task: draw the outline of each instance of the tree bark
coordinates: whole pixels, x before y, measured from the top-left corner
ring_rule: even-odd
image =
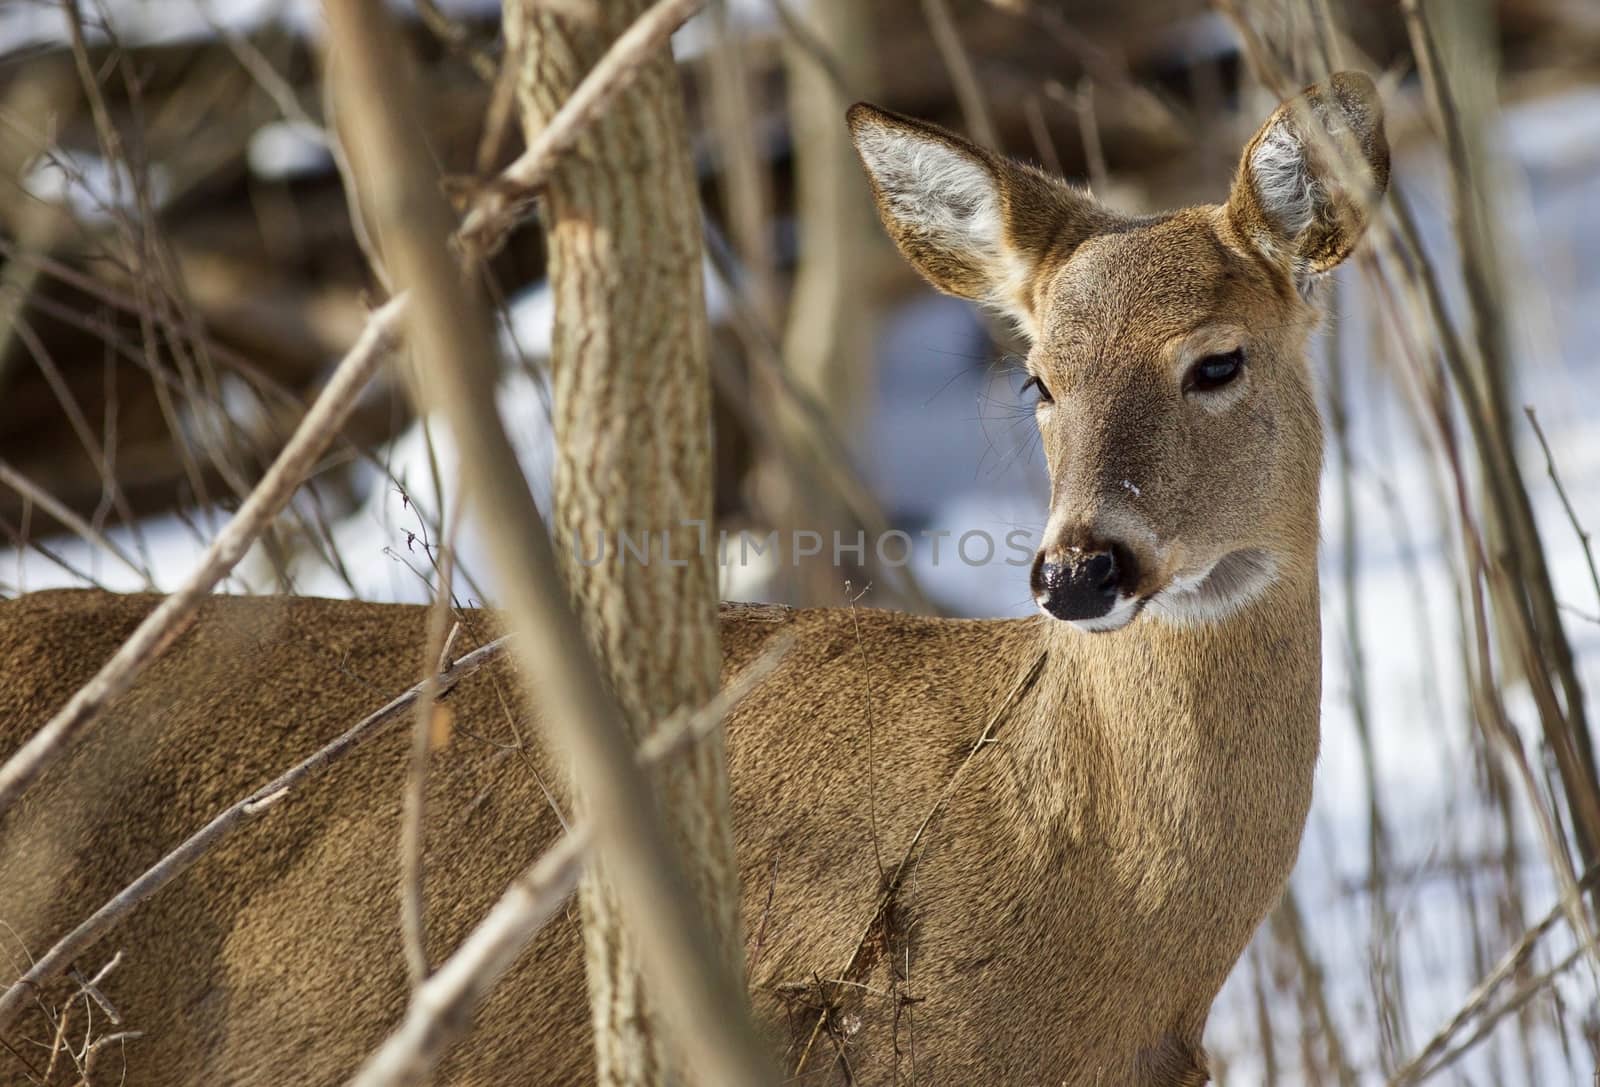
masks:
[[[555,309],[552,367],[557,459],[553,518],[570,592],[590,646],[608,674],[636,742],[654,722],[706,703],[717,690],[720,666],[714,551],[709,547],[712,481],[707,335],[701,267],[701,225],[678,74],[664,49],[592,127],[549,180],[544,207]],[[653,1084],[672,1079],[674,1064],[640,981],[633,944],[602,866],[585,879],[581,899],[600,1084]],[[656,773],[656,800],[689,866],[689,881],[714,930],[726,971],[742,978],[737,872],[731,841],[723,739],[720,730],[707,737],[683,763]],[[592,21],[556,14],[535,0],[514,0],[504,8],[508,46],[521,60],[518,93],[528,138],[533,139],[609,45],[648,4],[641,0],[616,0],[595,6]]]

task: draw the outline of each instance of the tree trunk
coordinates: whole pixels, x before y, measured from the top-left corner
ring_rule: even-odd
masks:
[[[592,648],[606,669],[636,740],[677,710],[698,708],[717,691],[720,664],[714,550],[703,543],[710,538],[712,470],[706,323],[701,268],[701,223],[677,70],[664,49],[590,129],[548,183],[544,209],[556,312],[552,360],[557,461],[553,520],[574,604]],[[674,1078],[673,1063],[641,985],[632,944],[602,869],[590,874],[581,897],[600,1084],[655,1084]],[[720,732],[701,741],[691,757],[657,772],[657,802],[687,861],[691,884],[714,928],[727,971],[742,979],[737,873],[729,830],[724,744]],[[593,21],[555,14],[535,0],[513,0],[504,8],[508,46],[521,60],[518,92],[527,134],[538,133],[621,31],[648,5],[642,0],[615,0],[594,6]]]

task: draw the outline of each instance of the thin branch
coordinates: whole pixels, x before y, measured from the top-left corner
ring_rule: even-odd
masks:
[[[426,784],[431,755],[435,742],[434,715],[446,712],[437,701],[439,675],[447,669],[450,649],[460,625],[450,626],[454,548],[450,542],[441,541],[441,554],[435,598],[431,606],[424,659],[426,668],[414,714],[411,757],[403,799],[400,854],[401,882],[401,934],[411,985],[420,986],[429,975],[425,927],[425,860]],[[452,518],[452,530],[459,521]],[[458,502],[455,513],[463,507]]]
[[[810,433],[780,427],[773,434],[751,415],[744,396],[728,398],[745,423],[786,459],[788,470],[823,493],[837,495],[848,514],[876,539],[888,533],[891,526],[886,514],[849,454],[848,445],[835,425],[826,406],[785,365],[773,330],[763,322],[757,306],[735,274],[726,241],[708,226],[705,236],[712,270],[731,302],[732,326],[758,373],[793,411],[794,418]],[[921,614],[939,614],[939,608],[923,589],[908,564],[892,568],[892,586],[908,608]]]
[[[551,118],[549,123],[510,166],[482,193],[460,229],[461,242],[468,253],[486,254],[502,238],[546,180],[559,161],[575,144],[581,132],[603,112],[615,96],[633,83],[642,64],[666,46],[672,34],[705,4],[706,0],[659,0],[628,27]]]
[[[414,991],[401,1026],[371,1055],[351,1081],[351,1087],[382,1087],[423,1082],[441,1056],[470,1023],[471,1012],[500,980],[537,933],[576,888],[588,850],[590,831],[582,824],[565,835],[512,883],[488,914],[441,967]]]
[[[575,789],[588,799],[594,838],[639,950],[648,983],[697,1082],[729,1087],[772,1081],[767,1053],[754,1032],[743,987],[718,953],[700,903],[691,895],[681,862],[657,812],[649,782],[637,765],[622,711],[581,637],[547,532],[497,410],[494,394],[498,352],[484,303],[446,258],[450,215],[439,194],[434,165],[414,138],[410,106],[415,92],[396,56],[390,17],[376,0],[346,0],[326,4],[330,40],[339,53],[340,102],[349,111],[354,157],[365,200],[391,243],[391,267],[413,297],[408,323],[427,405],[441,408],[474,480],[474,499],[494,515],[481,521],[507,613],[522,678],[541,677],[537,697],[525,682],[523,692],[569,757]],[[599,65],[620,85],[666,41],[673,23],[699,6],[697,0],[663,0],[626,31]],[[557,117],[587,118],[597,112],[611,91],[591,73]],[[535,140],[545,169],[577,130],[570,120],[566,137]],[[514,164],[509,176],[527,180]],[[479,224],[497,217],[474,213]]]
[[[408,304],[401,293],[373,312],[362,332],[271,467],[206,550],[192,576],[142,623],[111,659],[56,715],[0,768],[0,815],[4,814],[20,794],[85,731],[97,721],[111,700],[128,689],[145,667],[167,648],[203,597],[225,578],[284,506],[348,419],[358,394],[398,340],[401,318]],[[615,48],[579,87],[575,100],[587,90],[584,109],[563,108],[538,142],[501,176],[511,179],[481,195],[467,223],[476,223],[468,254],[491,251],[510,222],[492,209],[503,208],[504,189],[517,190],[527,177],[544,178],[560,153],[572,146],[581,130],[631,78],[631,71],[618,73]],[[662,22],[661,11],[670,9],[681,22],[699,4],[693,0],[664,0],[639,20]],[[640,46],[641,36],[631,30],[618,39],[618,47],[628,46],[635,63],[649,53]],[[647,40],[663,44],[671,32],[653,23]]]
[[[850,102],[861,95],[846,75],[838,58],[831,47],[819,37],[787,0],[771,0],[772,7],[787,40],[816,64],[839,98]]]
[[[0,482],[12,488],[61,524],[75,533],[88,543],[115,557],[141,578],[146,586],[153,590],[156,584],[149,568],[135,559],[113,541],[94,528],[61,502],[5,461],[0,459]]]
[[[416,0],[416,10],[421,20],[430,32],[467,63],[483,82],[492,84],[497,77],[498,67],[494,57],[473,42],[471,31],[464,25],[454,20],[440,9],[436,0]]]
[[[399,719],[417,700],[425,684],[418,683],[268,783],[221,812],[98,909],[40,957],[23,977],[0,995],[0,1029],[4,1028],[24,1003],[29,993],[61,972],[93,946],[136,907],[163,888],[228,837],[280,803],[311,778],[335,765],[364,741]],[[507,638],[502,637],[468,654],[437,675],[436,690],[443,694],[502,654]]]
[[[325,109],[329,122],[324,125],[311,116],[301,103],[295,89],[274,67],[269,59],[246,37],[212,14],[209,3],[200,3],[202,13],[210,27],[261,90],[271,99],[285,119],[298,123],[317,133],[333,161],[342,183],[353,238],[377,281],[387,291],[393,291],[381,258],[381,251],[373,238],[356,202],[354,178],[331,109]]]
[[[952,17],[947,0],[922,0],[922,6],[934,43],[947,69],[970,137],[978,144],[990,150],[999,150],[998,134],[986,99],[980,86],[975,67]]]
[[[1537,702],[1542,727],[1557,756],[1564,788],[1568,791],[1577,837],[1586,865],[1600,858],[1600,775],[1589,730],[1582,683],[1560,618],[1552,582],[1526,486],[1516,461],[1509,418],[1500,389],[1508,370],[1505,328],[1494,277],[1494,248],[1487,230],[1488,182],[1473,153],[1451,81],[1426,11],[1417,0],[1400,0],[1425,92],[1441,129],[1452,188],[1452,201],[1471,330],[1476,334],[1477,365],[1461,382],[1461,397],[1469,405],[1468,420],[1482,419],[1473,426],[1489,487],[1487,509],[1490,527],[1507,535],[1493,554],[1495,567],[1505,570],[1505,590],[1495,599],[1497,614],[1516,640],[1525,640],[1526,676]],[[1553,684],[1559,683],[1566,707],[1557,704]]]
[[[924,839],[929,828],[945,809],[978,752],[991,743],[1013,707],[1036,681],[1047,659],[1047,652],[1041,651],[987,721],[914,834],[878,898],[875,908],[843,969],[838,972],[839,978],[849,978],[865,951],[876,927],[892,905],[911,869],[917,862],[925,848]],[[825,1006],[791,1074],[797,1078],[803,1073],[811,1050],[828,1021],[828,1010]]]
[[[1446,1025],[1394,1074],[1390,1081],[1391,1087],[1419,1082],[1437,1073],[1485,1035],[1486,1029],[1518,1007],[1538,991],[1536,986],[1528,985],[1517,991],[1464,1042],[1453,1049],[1448,1048],[1453,1039],[1466,1025],[1485,1011],[1497,991],[1509,977],[1522,971],[1530,960],[1538,943],[1569,911],[1565,902],[1560,902],[1524,933],[1471,992],[1462,1006]],[[1600,866],[1589,870],[1573,889],[1579,896],[1600,885]],[[1572,964],[1585,950],[1581,940],[1579,945],[1566,960],[1543,976],[1541,985]]]
[[[1529,420],[1544,455],[1547,471],[1565,512],[1582,546],[1598,603],[1600,601],[1600,572],[1597,568],[1592,546],[1592,534],[1583,527],[1558,474],[1550,447],[1533,406],[1525,404],[1524,411]]]
[[[374,313],[372,318],[264,477],[216,537],[182,586],[152,611],[107,663],[31,738],[0,768],[0,814],[4,813],[33,781],[100,717],[111,701],[130,688],[138,675],[180,635],[199,604],[234,567],[289,500],[349,418],[357,397],[393,346],[405,297],[397,296]]]
[[[351,1082],[351,1087],[393,1087],[423,1081],[452,1043],[466,1031],[475,1009],[575,888],[593,836],[587,823],[574,826],[513,882],[489,913],[442,966],[414,991],[403,1022],[368,1059]],[[646,768],[680,754],[721,724],[729,711],[778,665],[793,639],[783,636],[737,678],[695,713],[677,713],[640,746],[636,759]]]
[[[882,857],[876,806],[876,796],[872,675],[871,660],[868,656],[860,630],[856,602],[867,592],[865,588],[858,594],[853,594],[848,580],[845,586],[845,594],[853,631],[861,664],[861,670],[865,691],[864,705],[867,742],[866,760],[869,819],[872,846],[880,883],[886,878],[887,873]]]
[[[1075,93],[1071,95],[1071,104],[1077,119],[1092,191],[1103,196],[1110,193],[1110,176],[1095,106],[1095,84],[1087,75],[1079,83]]]

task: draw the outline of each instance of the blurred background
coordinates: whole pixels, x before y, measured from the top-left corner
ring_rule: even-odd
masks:
[[[1600,1048],[1600,953],[1593,944],[1596,843],[1582,823],[1599,799],[1587,719],[1600,710],[1600,583],[1586,532],[1600,525],[1600,10],[1594,0],[989,0],[715,0],[675,37],[701,182],[717,425],[717,518],[725,531],[906,532],[911,562],[753,555],[732,542],[722,573],[728,598],[884,606],[973,617],[1029,614],[1025,567],[949,562],[950,537],[1043,528],[1047,480],[1011,332],[919,282],[882,237],[841,122],[845,106],[865,97],[1063,174],[1125,212],[1222,199],[1242,145],[1285,92],[1342,66],[1380,78],[1395,156],[1394,195],[1372,244],[1325,287],[1331,319],[1312,350],[1329,433],[1323,494],[1324,744],[1314,810],[1291,891],[1229,980],[1207,1033],[1220,1083],[1589,1084]],[[5,0],[0,5],[0,594],[79,584],[130,590],[173,588],[274,456],[383,295],[341,180],[343,157],[321,76],[317,6],[297,0]],[[433,595],[443,540],[453,539],[465,604],[495,600],[470,513],[456,532],[440,513],[458,477],[454,452],[393,381],[372,388],[310,484],[228,582],[227,589],[423,602]],[[522,149],[496,4],[479,0],[399,3],[425,92],[416,130],[463,201]],[[551,458],[545,376],[552,318],[538,221],[529,221],[492,261],[505,361],[500,403],[537,493],[548,495]]]

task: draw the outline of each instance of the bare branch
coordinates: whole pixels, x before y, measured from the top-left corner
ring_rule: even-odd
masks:
[[[582,131],[595,120],[617,94],[632,83],[641,64],[666,45],[672,34],[704,4],[706,0],[660,0],[619,36],[604,58],[589,72],[543,130],[489,188],[483,192],[459,230],[468,253],[487,253],[543,184],[558,161],[575,144]]]
[[[1507,979],[1524,970],[1540,940],[1570,911],[1564,894],[1563,901],[1551,908],[1541,920],[1529,928],[1474,989],[1451,1020],[1390,1078],[1391,1087],[1419,1082],[1439,1072],[1484,1036],[1485,1030],[1521,1005],[1554,976],[1570,966],[1585,950],[1581,942],[1568,958],[1537,980],[1539,985],[1526,984],[1505,1001],[1495,1013],[1491,1014],[1474,1034],[1454,1049],[1448,1048],[1451,1041],[1474,1018],[1485,1012],[1495,994]],[[1600,885],[1600,867],[1591,869],[1574,887],[1574,897]]]
[[[960,106],[967,133],[975,142],[991,150],[999,150],[998,134],[986,99],[980,86],[975,67],[952,16],[947,0],[922,0],[922,8],[935,44],[947,69]]]
[[[148,567],[135,559],[113,541],[97,530],[49,493],[4,461],[0,459],[0,482],[9,486],[38,506],[47,514],[89,543],[115,557],[142,579],[147,587],[155,589],[152,573]]]
[[[145,667],[165,650],[199,602],[228,575],[281,510],[349,418],[358,394],[396,343],[407,298],[401,293],[373,312],[368,323],[269,470],[214,539],[187,581],[152,613],[92,679],[0,768],[0,814],[98,719],[110,701],[128,689]],[[590,89],[587,109],[563,113],[563,124],[549,126],[555,137],[539,143],[543,156],[531,161],[527,152],[507,171],[524,170],[509,182],[515,190],[522,176],[542,177],[562,151],[572,146],[582,125],[588,123],[627,79],[608,58],[597,71],[612,71],[610,79],[624,82]],[[486,192],[468,218],[478,223],[471,252],[490,251],[509,221],[491,215],[500,187]],[[642,22],[670,7],[680,22],[698,5],[690,0],[664,0]],[[630,30],[617,44],[628,43],[635,59],[648,53]],[[655,26],[648,40],[664,43],[671,31]],[[596,82],[594,72],[580,90]]]
[[[405,302],[399,295],[378,310],[263,478],[212,542],[184,584],[155,609],[93,678],[0,768],[0,814],[88,728],[97,721],[110,702],[128,689],[139,674],[181,634],[197,605],[229,573],[290,499],[348,419],[357,397],[392,347]]]
[[[391,1087],[423,1081],[449,1046],[465,1032],[472,1013],[576,886],[592,839],[588,825],[575,826],[513,882],[486,917],[432,976],[415,990],[402,1024],[366,1062],[352,1081],[352,1087]],[[666,723],[641,746],[637,757],[642,765],[651,765],[680,753],[720,724],[726,713],[778,664],[792,639],[785,637],[778,641],[715,698],[697,712]]]
[[[430,610],[423,679],[414,714],[411,757],[403,799],[400,856],[401,878],[401,933],[410,980],[414,986],[422,984],[429,974],[425,934],[425,871],[424,856],[427,776],[434,743],[434,715],[447,711],[437,703],[438,688],[437,677],[447,668],[449,647],[460,628],[458,623],[450,627],[454,547],[442,540],[438,587]]]
[[[375,1087],[422,1082],[445,1050],[467,1028],[472,1010],[493,988],[540,929],[577,887],[591,836],[584,825],[568,833],[517,878],[449,960],[415,990],[402,1025],[364,1064],[351,1083],[352,1087]]]
[[[1524,405],[1524,411],[1533,429],[1545,458],[1547,471],[1570,523],[1576,534],[1584,552],[1588,569],[1598,602],[1600,602],[1600,571],[1597,567],[1593,551],[1591,533],[1583,527],[1559,476],[1548,441],[1532,405]]]
[[[549,538],[495,406],[496,350],[485,308],[446,258],[450,219],[438,191],[434,166],[413,136],[408,104],[414,93],[399,63],[387,14],[376,1],[343,0],[326,5],[331,42],[339,52],[340,99],[352,121],[353,153],[365,200],[391,243],[391,267],[413,297],[409,325],[427,403],[442,408],[474,481],[473,496],[494,515],[482,521],[525,681],[539,675],[542,716],[571,759],[575,785],[590,803],[593,832],[663,1010],[678,1028],[675,1037],[700,1082],[731,1085],[769,1082],[772,1069],[751,1025],[742,986],[724,965],[653,802],[650,785],[637,765],[620,708],[576,630]],[[631,67],[665,43],[670,28],[663,11],[686,17],[697,0],[664,0],[625,33],[600,68]],[[579,87],[576,117],[591,116],[605,100],[592,77]],[[547,161],[571,140],[540,140]]]
[[[54,977],[93,946],[136,907],[171,882],[230,835],[280,803],[308,779],[333,766],[361,743],[398,719],[416,702],[425,684],[418,683],[267,784],[225,809],[87,918],[40,957],[26,974],[0,996],[0,1029],[4,1028],[24,1003],[29,992]],[[438,694],[447,691],[500,655],[508,639],[500,638],[464,656],[434,678]]]

